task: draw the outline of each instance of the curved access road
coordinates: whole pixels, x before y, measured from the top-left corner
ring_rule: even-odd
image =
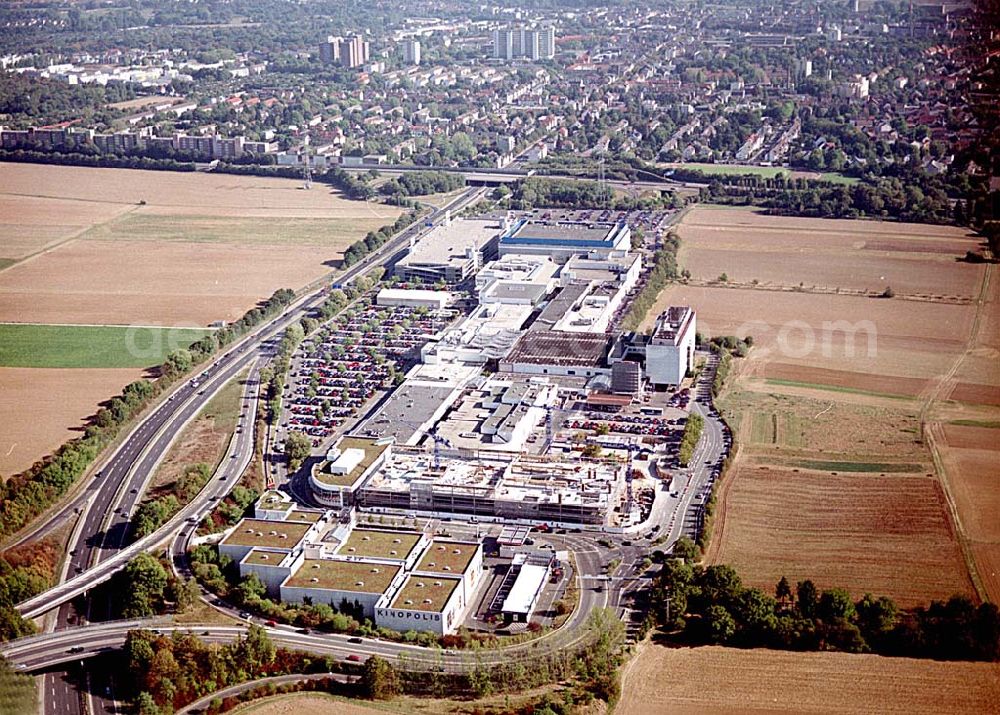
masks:
[[[174,715],[184,715],[190,713],[198,713],[204,710],[215,700],[235,696],[259,687],[276,686],[319,680],[326,680],[330,679],[347,684],[358,681],[358,676],[339,673],[318,673],[316,674],[292,674],[262,678],[228,687],[205,696],[176,711]]]

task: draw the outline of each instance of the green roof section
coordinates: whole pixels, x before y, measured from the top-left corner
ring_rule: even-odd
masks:
[[[452,594],[460,583],[459,579],[448,577],[409,575],[390,605],[391,608],[430,612],[442,612]]]
[[[463,575],[472,560],[478,548],[478,544],[436,539],[432,541],[427,550],[414,570],[423,572],[438,573],[446,575]]]
[[[292,548],[300,542],[313,524],[303,523],[292,523],[285,521],[280,521],[253,519],[247,519],[240,521],[234,529],[221,543],[226,545],[237,546],[284,548]]]
[[[290,552],[289,550],[270,550],[253,548],[243,559],[243,564],[263,566],[278,566],[282,561]]]
[[[365,593],[383,593],[401,570],[400,566],[377,563],[345,561],[326,559],[306,559],[298,570],[284,582],[283,586],[297,588],[310,588]]]
[[[354,529],[348,538],[337,551],[337,555],[344,556],[406,560],[421,539],[422,534],[415,532],[409,532],[367,529]]]

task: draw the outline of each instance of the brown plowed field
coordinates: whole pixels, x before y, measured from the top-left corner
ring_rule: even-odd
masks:
[[[996,405],[1000,406],[1000,386],[968,383],[961,382],[956,384],[950,394],[949,399],[972,404],[992,405]]]
[[[757,280],[766,285],[817,287],[879,292],[891,285],[898,294],[970,297],[984,270],[983,265],[957,261],[968,250],[976,250],[981,240],[958,228],[866,221],[804,219],[764,215],[753,210],[723,209],[699,206],[688,213],[678,231],[683,243],[679,261],[696,279],[713,280],[725,272],[731,281],[742,282]]]
[[[30,467],[34,461],[49,453],[69,439],[79,435],[85,419],[97,410],[98,403],[115,395],[128,383],[142,376],[142,370],[130,369],[50,369],[1,367],[0,372],[0,439],[0,476],[8,477]]]
[[[896,713],[908,715],[951,713],[981,714],[996,712],[1000,696],[1000,665],[993,663],[946,662],[837,653],[800,653],[759,649],[746,650],[718,647],[686,648],[675,649],[646,644],[635,659],[626,666],[621,705],[614,711],[623,715],[769,714],[839,713]]]
[[[994,543],[990,544],[973,542],[971,548],[981,582],[990,600],[995,603],[1000,601],[1000,544]]]
[[[841,586],[858,596],[865,592],[891,596],[904,608],[959,593],[973,593],[945,508],[940,486],[934,478],[898,475],[844,474],[798,471],[740,464],[730,478],[723,538],[717,561],[734,566],[749,583],[771,591],[783,574],[793,583],[809,577],[821,588]]]
[[[956,504],[975,559],[978,573],[991,600],[1000,603],[1000,499],[1000,429],[951,424],[942,426],[946,443],[939,446]]]

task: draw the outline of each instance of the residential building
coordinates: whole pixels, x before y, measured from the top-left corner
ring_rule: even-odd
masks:
[[[339,63],[341,58],[341,47],[342,37],[329,36],[325,42],[321,42],[319,47],[320,59],[323,63],[330,64]]]
[[[412,65],[420,65],[421,61],[421,45],[419,40],[411,39],[403,41],[401,45],[404,63]]]

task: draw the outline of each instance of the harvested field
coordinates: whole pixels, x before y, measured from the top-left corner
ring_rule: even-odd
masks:
[[[997,518],[1000,509],[1000,429],[980,426],[947,424],[940,427],[944,437],[938,444],[952,493],[983,585],[991,600],[1000,603],[1000,522]]]
[[[400,696],[390,700],[373,702],[320,693],[297,693],[270,697],[241,706],[232,712],[239,715],[327,715],[331,713],[338,715],[372,715],[390,713],[405,715],[472,715],[476,713],[505,712],[517,711],[546,693],[559,697],[559,690],[550,686],[523,692],[501,693],[473,700],[461,699],[445,699],[405,696]]]
[[[62,242],[59,246],[0,272],[0,321],[29,322],[204,326],[213,321],[234,319],[278,288],[299,288],[336,268],[346,247],[369,231],[393,222],[400,214],[399,208],[348,200],[319,183],[307,192],[298,180],[216,174],[83,168],[10,163],[0,165],[0,215],[8,217],[0,227],[16,238],[0,249],[0,259],[16,260]]]
[[[46,323],[169,325],[187,327],[205,326],[216,320],[233,320],[279,288],[303,286],[332,270],[328,249],[300,247],[293,252],[277,246],[242,247],[238,245],[135,241],[76,241],[48,254],[10,268],[0,274],[0,321]]]
[[[0,413],[5,417],[0,422],[0,475],[8,476],[19,473],[69,439],[79,435],[85,419],[97,410],[99,403],[119,393],[123,386],[143,376],[143,371],[136,369],[66,369],[0,368]]]
[[[893,597],[904,608],[959,593],[972,595],[972,587],[944,505],[944,499],[938,480],[922,476],[824,473],[740,464],[734,471],[726,499],[726,514],[717,561],[734,566],[749,584],[771,590],[782,575],[792,582],[810,578],[821,588],[845,587],[857,597],[866,592]]]
[[[302,693],[296,694],[276,696],[242,706],[233,712],[243,715],[253,714],[254,715],[327,715],[332,712],[342,715],[373,715],[386,712],[382,709],[371,707],[365,704],[352,702],[344,698],[337,698],[319,693]]]
[[[134,206],[145,200],[143,210],[152,213],[192,213],[219,216],[247,217],[250,211],[270,213],[266,215],[323,218],[372,218],[372,212],[377,210],[384,218],[393,220],[400,213],[397,208],[347,200],[328,187],[317,183],[312,190],[303,190],[301,180],[195,172],[150,171],[10,163],[0,163],[0,195],[48,196],[55,198]]]
[[[756,364],[772,362],[795,366],[805,370],[796,380],[809,383],[822,382],[806,374],[814,368],[858,373],[852,378],[869,383],[872,375],[912,378],[927,378],[945,373],[963,349],[974,313],[972,306],[792,292],[689,286],[674,284],[663,291],[641,327],[649,327],[660,312],[670,305],[690,305],[698,312],[698,331],[708,335],[753,335],[756,341],[750,360]]]
[[[996,711],[996,703],[1000,701],[1000,664],[990,663],[947,662],[838,653],[801,653],[758,649],[746,650],[719,647],[675,648],[646,644],[624,670],[622,702],[615,712],[627,715],[726,713],[794,714],[809,713],[895,713],[936,715],[941,712],[978,714]]]
[[[694,279],[713,280],[725,272],[733,282],[746,283],[756,280],[765,285],[880,292],[887,286],[892,286],[897,295],[972,296],[985,266],[957,261],[968,250],[977,250],[980,240],[957,228],[867,221],[831,220],[768,216],[749,209],[722,209],[698,206],[686,215],[678,231],[682,241],[679,263],[691,272]]]
[[[93,227],[98,226],[136,208],[125,204],[82,201],[3,193],[4,175],[0,170],[0,236],[4,237],[0,251],[0,257],[16,261],[80,235]]]
[[[826,459],[915,462],[930,461],[919,437],[919,415],[915,406],[888,403],[873,405],[861,404],[757,390],[755,384],[728,389],[719,401],[719,405],[736,432],[740,433],[743,422],[749,418],[752,424],[748,439],[741,440],[753,455],[769,455],[773,457],[803,456]]]

